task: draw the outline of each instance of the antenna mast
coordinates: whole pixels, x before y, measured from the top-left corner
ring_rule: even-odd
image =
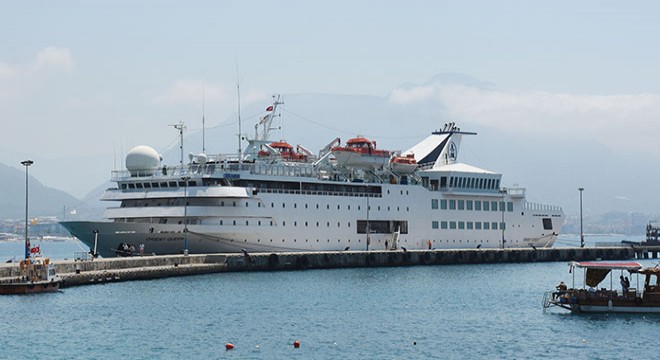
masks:
[[[184,123],[180,121],[178,124],[169,125],[172,126],[176,129],[179,130],[180,140],[180,164],[183,169],[183,131],[186,127]]]
[[[206,154],[205,147],[205,91],[204,82],[202,91],[203,89],[202,114],[202,153]]]
[[[238,106],[238,124],[239,128],[238,139],[238,157],[239,163],[242,159],[241,140],[241,135],[242,131],[241,126],[241,116],[240,109],[241,111],[240,100],[240,88],[239,75],[238,60],[236,63],[237,88]]]

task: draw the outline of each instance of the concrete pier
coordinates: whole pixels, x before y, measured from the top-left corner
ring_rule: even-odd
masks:
[[[271,271],[338,268],[378,267],[497,263],[517,263],[536,262],[639,259],[657,258],[660,253],[660,247],[637,247],[561,248],[523,249],[416,250],[313,252],[289,252],[245,254],[241,253],[221,254],[143,256],[86,260],[82,261],[74,260],[53,261],[56,271],[65,281],[63,287],[123,281],[155,279],[169,277],[225,272],[252,271]],[[19,264],[1,264],[0,269],[0,279],[19,276]]]

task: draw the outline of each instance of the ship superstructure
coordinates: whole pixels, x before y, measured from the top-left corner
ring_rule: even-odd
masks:
[[[462,136],[475,134],[462,131],[451,122],[407,151],[399,153],[376,149],[375,142],[360,136],[348,140],[346,147],[336,138],[316,155],[300,145],[295,148],[284,141],[270,141],[269,135],[270,124],[281,102],[278,96],[255,127],[255,135],[241,155],[191,155],[188,162],[172,166],[163,165],[157,152],[148,146],[139,146],[130,151],[126,160],[127,170],[112,172],[112,180],[118,185],[106,191],[102,199],[116,204],[107,208],[104,215],[109,221],[74,221],[62,223],[71,233],[104,257],[125,254],[126,246],[156,254],[233,252],[322,251],[353,250],[494,248],[553,246],[563,223],[564,216],[561,207],[526,202],[524,188],[505,188],[501,186],[501,174],[477,168],[457,161]]]

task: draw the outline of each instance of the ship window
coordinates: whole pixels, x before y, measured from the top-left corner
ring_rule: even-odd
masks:
[[[305,222],[305,227],[309,226],[308,225],[308,222]]]
[[[246,226],[249,226],[249,220],[246,220]]]
[[[165,182],[161,182],[160,184],[160,188],[161,187],[165,188],[168,187],[167,183]]]
[[[294,209],[297,208],[297,203],[294,203]]]
[[[447,229],[448,227],[448,222],[446,221],[441,221],[440,226],[441,224],[441,229]]]
[[[271,208],[274,208],[274,203],[271,203]]]
[[[446,188],[447,186],[447,178],[446,176],[442,176],[440,179],[440,187],[442,188]]]
[[[490,228],[490,224],[488,222],[484,222],[483,225],[483,229],[485,230],[489,230]]]
[[[169,183],[169,187],[176,187],[177,185],[178,184],[174,181],[170,181]]]
[[[330,225],[329,221],[328,223],[327,221],[327,227],[331,226]]]
[[[337,205],[337,209],[340,210],[340,205]]]
[[[316,226],[319,227],[319,222],[316,222]]]
[[[458,204],[458,210],[464,210],[465,208],[464,200],[458,200],[457,206]]]
[[[249,203],[247,202],[246,202],[245,205],[247,208]]]
[[[432,229],[438,229],[438,221],[432,221]]]
[[[309,208],[308,207],[308,204],[305,204],[305,209]]]
[[[135,187],[135,185],[131,183],[129,184],[128,185],[129,189],[134,189]]]
[[[294,227],[298,226],[297,225],[297,221],[294,221]]]
[[[358,211],[361,210],[361,206],[359,204],[358,207]]]
[[[465,222],[461,221],[459,222],[458,223],[458,229],[465,229]]]
[[[431,205],[432,209],[438,209],[438,199],[431,199]]]
[[[233,221],[233,225],[236,225],[236,221],[234,219]]]
[[[447,208],[447,200],[445,199],[441,199],[440,203],[441,207],[441,209],[446,210]]]
[[[285,225],[286,227],[286,223],[284,220],[282,223],[283,228]]]
[[[492,201],[491,204],[491,210],[493,211],[497,211],[497,201]]]
[[[338,227],[340,227],[340,222],[338,222]]]
[[[477,230],[481,230],[481,222],[476,222],[475,225],[475,229]]]
[[[454,221],[452,221],[448,224],[450,225],[450,229],[456,229],[457,225],[458,224]]]
[[[282,203],[282,207],[285,208],[285,203]]]
[[[273,226],[273,221],[270,221],[270,226]],[[271,239],[271,241],[272,241],[272,240]]]
[[[477,200],[474,202],[475,210],[477,211],[481,211],[481,201]]]
[[[326,207],[329,211],[329,204],[327,204]]]
[[[319,204],[316,204],[316,209],[319,209]]]
[[[473,222],[468,222],[466,223],[466,227],[468,230],[472,230],[473,228]]]
[[[509,212],[513,212],[513,202],[507,202],[507,211]]]
[[[258,225],[261,226],[261,221],[258,221]]]
[[[500,228],[501,230],[505,230],[506,226],[505,228],[505,224],[504,222],[500,222]]]
[[[451,210],[455,210],[456,208],[456,200],[449,200],[449,209]]]
[[[551,230],[553,229],[552,224],[552,222],[550,218],[544,218],[542,219],[543,223],[543,226],[544,230]]]
[[[466,200],[466,209],[469,210],[473,210],[473,200]]]
[[[236,201],[233,201],[233,207],[236,207]]]
[[[498,228],[498,223],[496,222],[492,222],[491,227],[493,230],[497,230]]]
[[[221,201],[220,205],[222,206],[226,206],[225,205],[224,201]]]
[[[219,226],[220,224],[222,227],[223,223],[223,220],[220,220],[219,222]]]
[[[136,186],[138,189],[142,189],[143,188],[143,184],[141,183],[137,183]]]
[[[489,211],[490,209],[490,203],[487,201],[483,201],[483,210],[485,211]]]
[[[347,205],[347,209],[350,210],[350,205]]]
[[[151,188],[151,184],[149,183],[145,183],[144,186],[146,188]]]

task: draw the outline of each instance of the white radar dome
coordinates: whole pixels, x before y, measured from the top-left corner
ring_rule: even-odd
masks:
[[[132,176],[149,175],[153,174],[154,171],[160,168],[161,157],[156,151],[156,150],[148,146],[140,145],[131,149],[126,156],[126,167]]]

